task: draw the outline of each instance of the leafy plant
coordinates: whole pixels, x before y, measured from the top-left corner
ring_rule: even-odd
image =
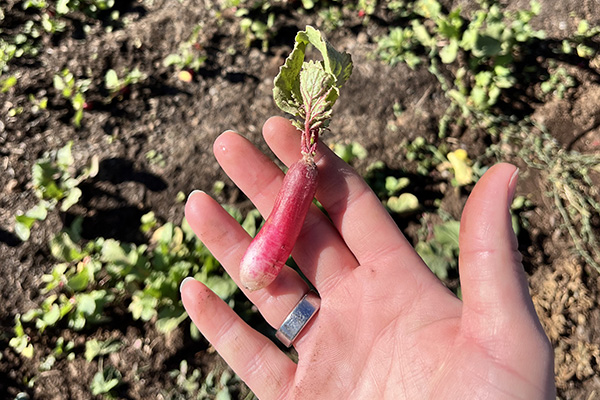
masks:
[[[179,45],[178,52],[169,55],[164,59],[163,64],[166,67],[174,65],[180,70],[188,70],[196,72],[205,64],[207,57],[204,50],[204,46],[200,39],[203,27],[200,23],[199,25],[195,26],[189,38],[184,42]]]
[[[414,32],[411,28],[392,28],[387,36],[382,37],[378,39],[378,48],[377,50],[380,58],[385,62],[393,66],[401,62],[406,63],[409,67],[413,68],[422,62],[415,52],[415,45],[413,40]]]
[[[219,400],[228,400],[232,398],[231,396],[230,387],[240,382],[240,380],[238,376],[231,373],[230,369],[226,369],[221,372],[213,370],[208,373],[199,390],[198,396],[201,398],[213,397]]]
[[[34,353],[34,349],[32,344],[30,342],[30,338],[25,332],[21,322],[21,317],[18,313],[15,317],[14,335],[9,342],[9,346],[13,348],[16,352],[22,355],[27,358],[32,358]]]
[[[564,67],[558,67],[549,70],[549,77],[541,83],[540,88],[544,94],[549,95],[553,95],[561,99],[563,98],[565,94],[568,89],[574,87],[576,84],[575,78],[568,74],[568,73]]]
[[[77,11],[81,11],[89,15],[95,16],[97,12],[107,10],[113,8],[115,4],[115,0],[57,0],[56,5],[56,13],[64,15]]]
[[[84,93],[88,90],[91,80],[89,79],[84,79],[76,80],[73,74],[68,69],[64,69],[61,73],[54,76],[53,81],[54,87],[65,99],[69,100],[74,111],[73,123],[76,127],[80,127],[84,109],[85,99]]]
[[[501,128],[498,144],[489,149],[496,154],[507,154],[502,151],[509,145],[517,150],[512,155],[518,157],[530,167],[540,171],[543,177],[542,181],[547,183],[546,193],[551,199],[562,220],[562,226],[573,242],[574,250],[586,263],[600,272],[600,239],[598,235],[594,220],[600,213],[600,198],[597,188],[593,181],[600,172],[600,156],[596,153],[585,154],[574,150],[568,151],[549,134],[544,126],[534,123],[528,118],[518,124],[506,125]]]
[[[17,84],[18,80],[16,76],[12,75],[0,80],[0,91],[1,93],[5,93],[7,92],[13,87]],[[0,67],[0,75],[2,69]]]
[[[126,93],[129,90],[130,86],[138,83],[146,79],[146,75],[137,68],[135,68],[131,71],[125,71],[125,75],[123,78],[119,78],[119,77],[115,70],[111,69],[108,70],[105,75],[105,88],[109,91],[111,100]]]
[[[175,379],[176,384],[185,395],[185,398],[193,398],[194,396],[199,397],[198,392],[201,385],[200,376],[201,378],[201,371],[198,369],[193,369],[189,374],[189,368],[188,364],[186,360],[182,360],[180,363],[179,369],[176,369],[169,372],[169,376]]]
[[[463,149],[457,149],[457,150],[447,153],[446,157],[448,161],[443,163],[438,166],[438,169],[442,170],[447,169],[451,169],[454,176],[451,182],[454,186],[463,186],[471,184],[475,181],[474,171],[472,166],[473,162],[469,158],[467,152]]]
[[[60,210],[64,212],[79,201],[82,193],[78,186],[82,181],[97,174],[98,170],[98,159],[94,156],[88,166],[76,177],[72,177],[74,160],[72,154],[73,141],[69,141],[63,148],[48,153],[36,162],[32,168],[32,182],[35,193],[39,200],[38,204],[26,212],[15,217],[15,233],[23,241],[28,240],[31,228],[36,221],[45,220],[49,211],[54,209],[60,203]]]
[[[119,385],[121,384],[122,380],[122,374],[115,368],[111,366],[104,368],[102,359],[100,359],[99,364],[99,368],[98,372],[94,375],[90,384],[90,388],[92,395],[108,394]]]
[[[594,45],[593,39],[597,37],[600,32],[600,25],[591,27],[587,20],[583,19],[578,24],[577,30],[574,36],[563,40],[562,45],[562,52],[566,54],[571,54],[574,49],[579,57],[586,59],[592,59],[598,55],[597,45]]]
[[[441,164],[448,161],[446,155],[448,152],[447,145],[443,143],[436,147],[435,145],[427,143],[423,137],[417,137],[411,142],[406,144],[406,159],[411,162],[415,161],[417,163],[416,168],[417,173],[424,175],[427,175],[432,170]]]
[[[437,0],[418,0],[414,5],[412,11],[411,26],[403,28],[393,28],[388,35],[378,40],[378,52],[383,60],[393,65],[398,62],[405,62],[412,68],[421,63],[426,63],[433,74],[437,77],[446,93],[456,107],[466,116],[474,112],[485,112],[495,105],[503,90],[513,87],[516,83],[513,70],[516,59],[524,52],[524,45],[535,39],[544,37],[544,32],[533,30],[528,22],[539,13],[539,3],[532,1],[530,10],[506,11],[498,4],[492,1],[479,1],[480,8],[474,11],[469,20],[462,18],[459,7],[446,14]],[[454,77],[453,81],[447,79],[440,69],[440,65],[454,63],[460,55],[464,61],[462,66],[452,72]]]
[[[330,6],[319,11],[318,14],[322,22],[323,27],[326,32],[331,32],[342,27],[344,23],[343,20],[343,14],[340,7],[334,6]]]
[[[165,167],[166,163],[164,156],[160,153],[153,149],[152,149],[147,152],[146,151],[145,157],[148,162],[153,165],[156,165],[162,168]]]
[[[75,360],[75,354],[72,350],[74,349],[75,345],[73,341],[65,341],[64,337],[60,337],[56,340],[56,344],[54,348],[51,353],[46,356],[40,364],[39,369],[41,371],[48,371],[52,369],[54,365],[57,360],[65,358],[70,361]]]
[[[413,194],[408,192],[400,193],[410,185],[410,179],[404,176],[395,176],[389,175],[383,162],[375,162],[368,167],[365,179],[389,211],[401,215],[409,214],[418,211],[421,207],[418,198]]]
[[[69,230],[61,232],[53,238],[50,245],[52,255],[59,260],[50,273],[43,276],[44,286],[41,293],[48,294],[39,307],[28,311],[23,317],[23,322],[34,322],[40,332],[65,320],[69,328],[80,330],[91,324],[97,324],[110,319],[105,313],[106,307],[118,304],[126,305],[133,318],[154,322],[159,330],[166,333],[177,327],[187,317],[179,296],[179,284],[186,276],[193,276],[207,285],[222,298],[234,305],[233,295],[237,292],[237,287],[231,278],[225,274],[220,265],[197,238],[185,220],[179,226],[169,222],[159,226],[153,214],[142,216],[142,230],[152,234],[147,244],[137,245],[101,238],[80,245],[81,220],[77,220]],[[252,211],[244,220],[239,212],[233,213],[251,233],[255,233],[257,213]],[[90,343],[89,355],[100,343]]]
[[[425,225],[427,229],[427,236],[421,240],[415,245],[415,249],[431,270],[442,280],[448,279],[448,271],[457,267],[458,263],[459,244],[458,239],[460,227],[460,221],[450,220],[441,224],[437,224],[432,226],[426,222]]]
[[[265,22],[258,20],[254,20],[248,17],[243,18],[240,22],[241,31],[246,37],[246,46],[248,47],[255,41],[261,41],[262,47],[261,45],[262,51],[267,51],[269,46],[269,41],[272,35],[272,30],[274,26],[275,18],[275,13],[269,13]],[[235,15],[240,16],[246,15],[246,12],[239,12]],[[239,11],[246,11],[248,10],[242,9]]]
[[[403,193],[397,196],[393,196],[389,197],[385,203],[386,207],[391,211],[397,214],[402,215],[417,212],[421,207],[418,199],[413,193]]]
[[[335,143],[332,147],[333,151],[343,160],[348,163],[351,163],[353,160],[358,159],[362,160],[366,158],[368,154],[366,149],[358,142],[352,142],[347,144]]]
[[[99,341],[95,339],[87,341],[85,345],[85,351],[84,355],[85,359],[89,362],[98,356],[102,356],[113,353],[118,352],[123,345],[123,343],[117,340]]]
[[[23,33],[13,36],[12,41],[8,41],[0,37],[0,76],[9,71],[9,66],[12,60],[28,56],[34,56],[38,54],[38,49],[29,36]]]

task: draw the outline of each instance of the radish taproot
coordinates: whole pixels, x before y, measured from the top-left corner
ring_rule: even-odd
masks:
[[[318,172],[314,159],[321,130],[326,128],[331,117],[332,107],[339,96],[339,90],[353,72],[350,54],[337,52],[324,38],[322,34],[311,26],[307,26],[305,31],[298,32],[294,48],[283,65],[274,81],[274,99],[279,108],[295,117],[292,122],[301,133],[300,148],[302,156],[300,160],[291,165],[284,179],[273,208],[264,225],[248,247],[240,263],[240,281],[247,290],[254,291],[266,287],[277,277],[290,255],[300,232],[316,191]],[[306,49],[309,44],[318,50],[323,58],[320,62],[304,61]]]

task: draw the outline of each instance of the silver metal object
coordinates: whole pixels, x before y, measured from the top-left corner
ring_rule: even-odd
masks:
[[[287,347],[290,347],[301,331],[315,315],[319,309],[321,300],[315,291],[309,291],[298,303],[286,318],[276,333],[276,337]]]

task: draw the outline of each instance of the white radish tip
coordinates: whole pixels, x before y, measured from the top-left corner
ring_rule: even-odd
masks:
[[[240,266],[240,280],[242,284],[247,290],[252,291],[263,289],[273,282],[282,268],[265,268],[264,263],[262,267],[257,267],[257,261],[252,259],[250,263],[243,260]]]

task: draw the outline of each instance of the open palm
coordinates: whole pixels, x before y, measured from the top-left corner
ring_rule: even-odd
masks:
[[[272,342],[248,326],[222,301],[199,281],[187,281],[182,287],[183,302],[194,323],[260,399],[555,399],[552,350],[535,314],[511,226],[508,210],[516,182],[516,168],[505,163],[492,167],[477,184],[468,201],[461,220],[459,269],[463,301],[455,297],[430,271],[404,237],[372,191],[354,171],[324,146],[320,146],[316,158],[320,176],[317,198],[328,213],[326,217],[316,206],[310,210],[292,255],[304,274],[316,286],[322,300],[319,313],[302,332],[294,344],[298,354],[298,363],[293,362]],[[269,213],[284,175],[279,168],[244,138],[232,132],[225,132],[216,141],[213,149],[220,165],[265,216]],[[186,216],[194,231],[238,283],[238,263],[251,239],[233,218],[205,193],[195,192],[187,199]],[[275,281],[265,289],[246,294],[272,326],[277,328],[309,288],[297,273],[286,267]],[[288,166],[299,158],[299,134],[286,119],[272,117],[264,126],[263,133],[273,152]]]

